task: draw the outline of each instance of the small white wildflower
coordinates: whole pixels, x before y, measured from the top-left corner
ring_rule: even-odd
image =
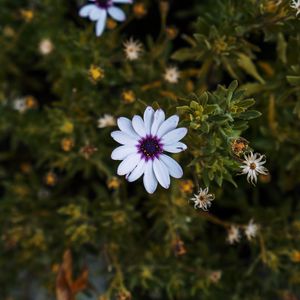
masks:
[[[297,17],[300,13],[300,0],[292,0],[291,5],[290,3],[291,8],[295,9],[296,11],[296,15]]]
[[[227,239],[228,243],[232,245],[232,244],[237,243],[239,242],[241,237],[239,229],[237,226],[232,225],[229,229],[228,232],[228,234]]]
[[[222,276],[222,272],[221,270],[217,270],[215,271],[211,271],[209,274],[209,279],[212,283],[216,283],[215,284],[219,282]]]
[[[109,114],[105,114],[104,116],[98,119],[98,128],[112,127],[116,125],[116,120],[113,116]]]
[[[53,50],[54,48],[53,44],[50,39],[43,39],[39,44],[39,50],[42,55],[46,55],[50,54]]]
[[[257,232],[259,229],[259,225],[255,224],[252,219],[251,219],[248,224],[245,228],[245,230],[244,231],[246,236],[249,241],[256,237]]]
[[[177,67],[170,67],[166,68],[164,75],[164,78],[167,82],[172,83],[174,84],[178,82],[180,76],[180,72],[179,72]]]
[[[190,200],[194,202],[194,209],[199,208],[205,211],[208,211],[208,209],[211,205],[211,200],[212,202],[215,198],[214,194],[209,194],[208,191],[209,190],[207,186],[205,189],[200,188],[198,194],[194,194],[194,197],[190,199]]]
[[[13,109],[14,109],[20,112],[20,113],[24,113],[27,109],[26,100],[25,98],[18,98],[14,100],[12,104]]]
[[[137,60],[139,58],[142,51],[143,46],[142,45],[139,41],[136,41],[132,38],[131,38],[125,42],[124,43],[124,51],[127,59],[133,61],[133,60]]]
[[[263,166],[266,162],[266,160],[262,160],[266,157],[265,156],[258,153],[253,154],[251,151],[249,155],[244,155],[244,158],[243,165],[239,167],[243,169],[241,174],[247,174],[247,180],[250,184],[250,181],[254,186],[257,181],[257,175],[259,174],[268,175],[268,170]]]

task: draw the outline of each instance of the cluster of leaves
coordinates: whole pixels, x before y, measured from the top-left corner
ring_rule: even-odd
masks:
[[[234,161],[231,147],[235,140],[239,138],[243,132],[248,128],[248,121],[261,115],[257,110],[247,110],[256,103],[254,99],[245,97],[245,91],[241,90],[237,90],[237,81],[233,81],[227,89],[221,85],[214,93],[206,92],[199,96],[195,94],[191,95],[188,99],[180,99],[183,101],[190,101],[189,106],[181,106],[177,107],[178,114],[187,115],[189,120],[184,123],[193,131],[191,134],[190,150],[195,157],[189,166],[195,166],[197,176],[202,178],[205,186],[209,186],[211,181],[215,180],[218,185],[222,186],[223,178],[237,186],[233,179],[231,174],[237,165]]]

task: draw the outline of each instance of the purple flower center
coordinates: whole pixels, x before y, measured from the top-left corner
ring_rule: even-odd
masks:
[[[143,160],[144,158],[147,162],[150,159],[158,158],[159,156],[163,151],[163,146],[161,143],[159,138],[155,136],[149,135],[145,136],[147,137],[142,138],[137,146],[138,149],[138,153],[140,153],[142,157]]]
[[[112,6],[112,0],[95,0],[95,4],[99,7],[105,9],[110,8],[108,7]]]

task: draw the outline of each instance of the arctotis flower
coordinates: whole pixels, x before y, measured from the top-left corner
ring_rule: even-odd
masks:
[[[167,189],[170,185],[170,177],[179,178],[183,176],[183,171],[180,165],[173,159],[163,152],[178,153],[186,150],[187,146],[179,141],[187,134],[187,128],[176,128],[179,121],[179,117],[174,115],[165,120],[165,112],[161,109],[154,111],[152,107],[146,107],[143,118],[137,115],[133,117],[132,121],[123,117],[119,118],[117,122],[120,130],[112,132],[111,136],[116,141],[122,145],[113,151],[111,157],[115,160],[122,160],[117,171],[118,175],[126,175],[126,179],[131,183],[143,176],[143,181],[146,191],[151,194],[155,192],[158,184]]]
[[[296,11],[296,15],[297,17],[300,13],[300,0],[292,0],[291,5],[291,7],[295,9]]]
[[[246,236],[249,241],[256,237],[257,233],[257,232],[259,229],[259,225],[255,224],[253,220],[251,219],[248,224],[245,228],[245,230],[244,231]]]
[[[99,36],[103,33],[108,15],[114,19],[114,20],[122,22],[126,19],[125,13],[119,8],[115,4],[123,3],[124,4],[129,4],[133,3],[133,0],[89,0],[89,4],[84,5],[79,12],[80,17],[88,17],[92,21],[96,21],[96,35]]]
[[[127,59],[133,61],[133,60],[137,60],[139,58],[143,48],[142,44],[138,41],[133,39],[134,38],[131,38],[125,42],[124,43],[124,51]]]
[[[228,243],[232,245],[232,244],[237,243],[239,242],[241,237],[239,228],[237,226],[233,225],[229,228],[227,238]]]
[[[266,160],[262,160],[266,157],[265,156],[258,153],[254,153],[254,155],[251,151],[249,155],[244,155],[244,158],[243,165],[239,167],[242,168],[242,174],[247,174],[247,180],[250,184],[250,181],[254,186],[257,181],[257,175],[260,174],[266,175],[268,174],[268,170],[263,166],[266,162]]]
[[[194,209],[199,208],[205,211],[209,211],[208,210],[211,205],[211,203],[215,198],[214,194],[212,194],[208,193],[209,190],[207,186],[205,189],[200,188],[198,194],[194,194],[194,197],[190,199],[190,200],[194,202]]]

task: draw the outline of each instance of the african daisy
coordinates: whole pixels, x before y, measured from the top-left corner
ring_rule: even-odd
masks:
[[[147,107],[143,117],[135,115],[132,120],[122,117],[117,120],[119,131],[115,131],[111,133],[113,139],[122,145],[115,149],[111,154],[111,158],[115,160],[122,160],[117,171],[118,175],[126,175],[126,179],[130,182],[135,181],[143,175],[143,181],[146,191],[151,194],[155,192],[158,183],[166,189],[170,187],[170,177],[179,178],[183,176],[183,171],[180,165],[173,159],[163,152],[178,153],[185,150],[187,146],[179,141],[188,133],[186,128],[176,128],[179,121],[179,117],[174,115],[165,120],[165,114],[163,110],[159,109],[155,111],[152,107]]]
[[[165,69],[164,78],[167,82],[174,84],[178,82],[180,75],[180,74],[177,67],[169,67]]]
[[[258,153],[254,153],[254,155],[251,151],[249,155],[244,155],[244,158],[243,165],[239,167],[242,168],[242,174],[247,174],[247,180],[250,184],[250,181],[254,186],[257,181],[257,175],[259,174],[268,175],[268,171],[263,165],[267,162],[264,160],[265,156]]]
[[[232,244],[237,243],[239,242],[241,237],[240,232],[238,227],[234,225],[233,225],[228,229],[228,233],[227,238],[228,243],[232,245]]]
[[[245,230],[244,231],[246,236],[249,241],[256,237],[257,233],[257,232],[259,229],[259,225],[255,224],[253,220],[251,219],[248,224],[245,228]]]
[[[80,17],[88,17],[92,21],[96,21],[96,35],[100,37],[104,30],[107,18],[107,14],[117,21],[123,22],[126,18],[125,13],[121,9],[114,5],[118,3],[125,3],[129,4],[133,3],[133,0],[89,0],[89,4],[84,5],[79,12]]]
[[[194,197],[190,199],[190,200],[194,202],[194,209],[199,208],[205,211],[208,211],[208,209],[211,205],[211,203],[215,198],[214,194],[208,193],[209,189],[207,186],[205,189],[200,188],[198,194],[194,194]]]
[[[130,38],[130,39],[124,42],[124,51],[127,59],[133,61],[131,60],[136,60],[139,58],[143,48],[142,44],[138,41],[137,41],[132,38]]]
[[[291,4],[289,5],[296,10],[296,15],[297,17],[300,13],[300,0],[292,0]]]

